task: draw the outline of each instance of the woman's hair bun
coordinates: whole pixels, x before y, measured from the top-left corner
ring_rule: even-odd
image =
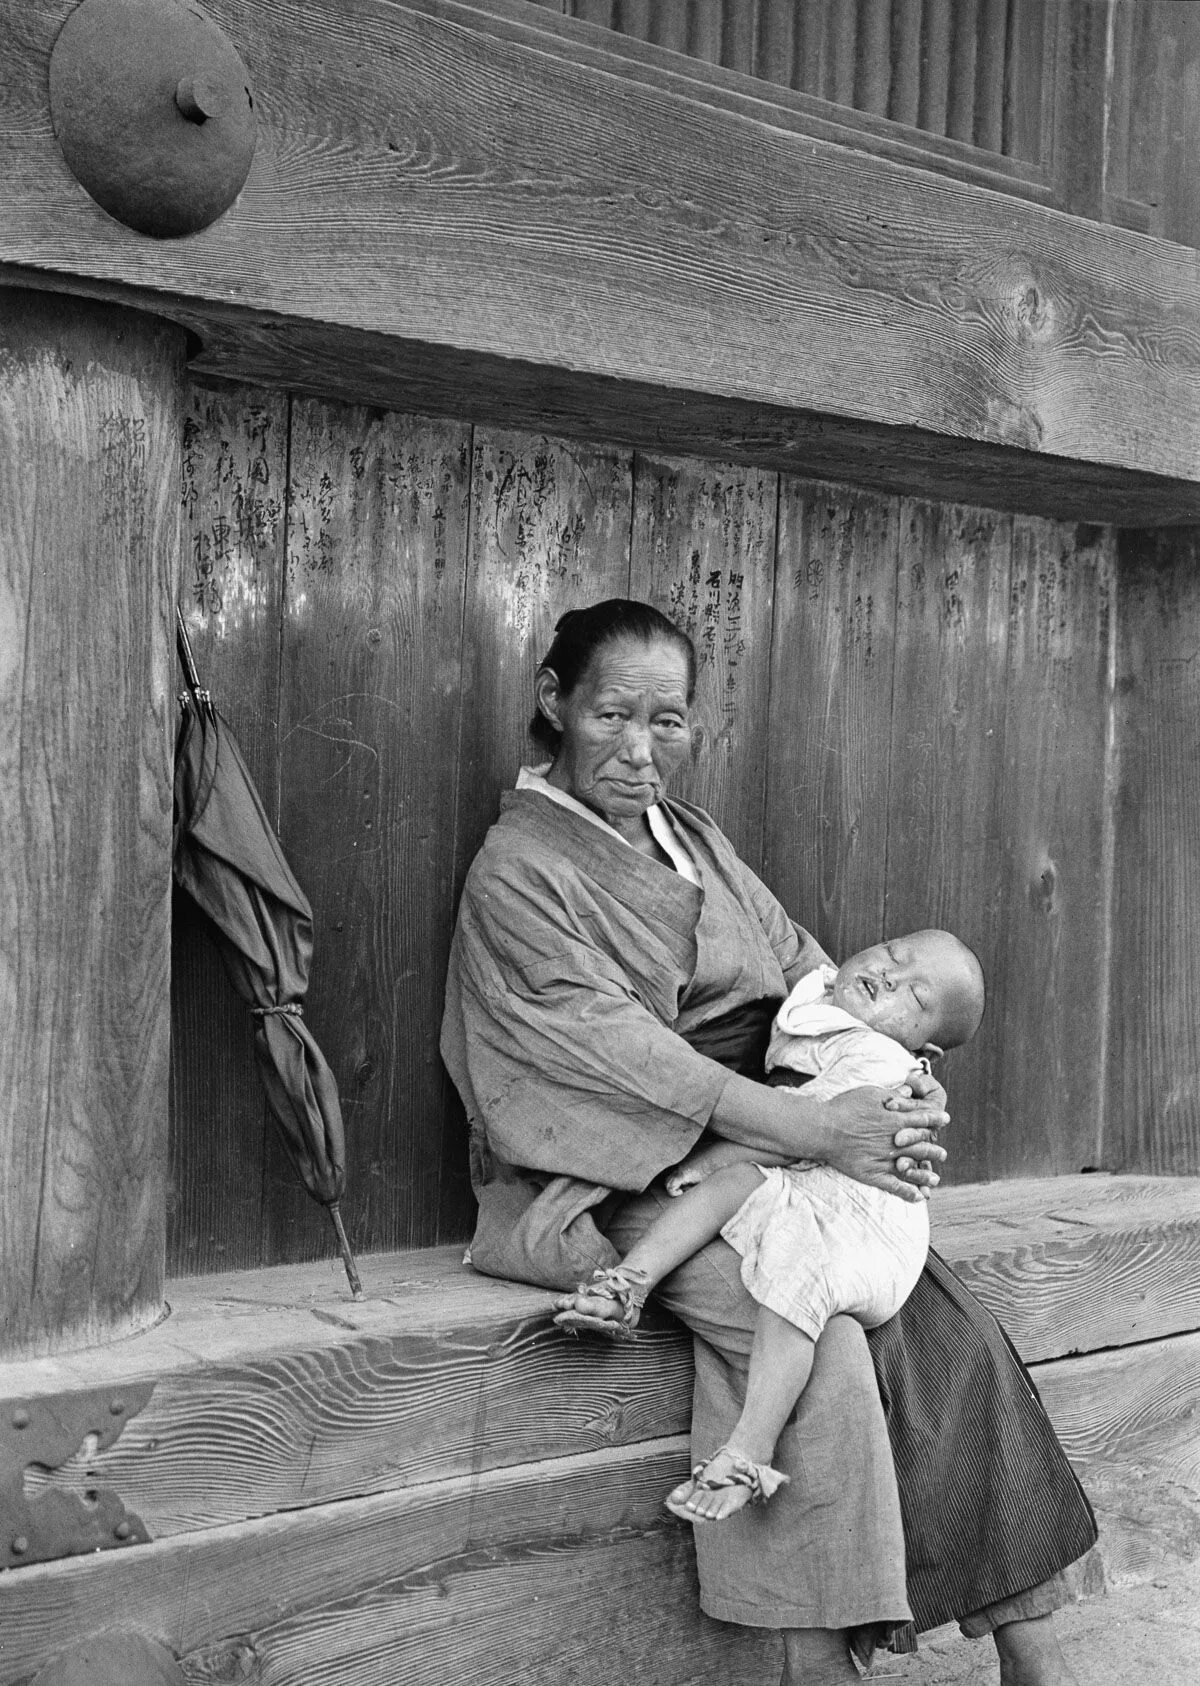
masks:
[[[562,696],[570,696],[598,651],[623,638],[647,645],[661,641],[673,644],[684,654],[687,665],[689,703],[694,695],[697,668],[694,644],[688,634],[652,605],[629,598],[611,598],[588,606],[568,609],[557,619],[554,638],[537,671],[553,670]],[[538,708],[528,728],[535,741],[553,755],[561,735]]]

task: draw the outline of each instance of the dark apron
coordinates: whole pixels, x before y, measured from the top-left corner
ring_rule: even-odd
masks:
[[[932,1251],[917,1286],[896,1318],[866,1333],[887,1421],[900,1495],[909,1599],[918,1632],[961,1618],[1048,1580],[1091,1548],[1098,1535],[1093,1511],[1063,1452],[1027,1370],[999,1324],[960,1283],[944,1260]],[[776,1001],[763,1000],[710,1021],[686,1035],[690,1046],[731,1069],[760,1081]],[[893,1635],[893,1649],[916,1648],[910,1629]]]

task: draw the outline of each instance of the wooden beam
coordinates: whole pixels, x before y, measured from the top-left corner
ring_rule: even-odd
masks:
[[[457,1248],[371,1257],[363,1264],[367,1299],[352,1305],[331,1266],[292,1266],[170,1283],[171,1318],[138,1340],[90,1354],[0,1368],[0,1415],[69,1393],[153,1382],[150,1399],[106,1449],[84,1448],[52,1476],[54,1487],[80,1500],[93,1489],[113,1493],[155,1538],[212,1529],[244,1518],[452,1479],[547,1457],[566,1457],[683,1433],[689,1421],[692,1369],[689,1343],[678,1329],[651,1314],[645,1335],[629,1347],[565,1338],[549,1324],[548,1293],[475,1276],[462,1268]],[[1028,1360],[1200,1327],[1200,1227],[1197,1179],[1066,1177],[940,1192],[935,1207],[934,1242],[1010,1329]]]
[[[488,17],[452,0],[403,5],[374,0],[216,0],[213,9],[252,67],[261,121],[258,156],[237,206],[187,242],[150,241],[107,219],[70,176],[51,132],[44,90],[47,53],[71,0],[2,0],[0,73],[9,123],[0,134],[0,265],[72,290],[93,287],[176,314],[204,340],[209,370],[399,406],[494,411],[558,401],[585,429],[607,393],[606,433],[633,391],[618,439],[684,451],[705,449],[687,430],[735,435],[758,417],[769,438],[749,446],[759,462],[843,478],[897,484],[925,457],[923,490],[1051,513],[1084,513],[1089,485],[1142,503],[1145,521],[1189,519],[1200,474],[1200,286],[1191,252],[843,149],[695,97],[698,84],[580,46],[567,35]],[[966,489],[976,451],[988,485]]]
[[[1028,1362],[1148,1341],[1200,1327],[1200,1181],[1195,1178],[1112,1176],[1100,1174],[989,1183],[939,1191],[932,1208],[933,1242],[961,1279],[1001,1321]]]
[[[644,1660],[652,1655],[654,1686],[686,1686],[703,1677],[749,1686],[768,1678],[778,1636],[709,1620],[698,1613],[691,1530],[662,1511],[662,1497],[688,1470],[687,1442],[675,1438],[624,1451],[533,1463],[514,1470],[310,1509],[115,1555],[37,1566],[0,1577],[0,1686],[16,1686],[53,1652],[89,1636],[120,1612],[121,1627],[159,1639],[184,1660],[190,1681],[262,1679],[359,1686],[473,1679],[606,1686],[613,1681],[648,1680]]]
[[[189,1680],[215,1682],[251,1678],[358,1686],[463,1679],[605,1686],[614,1679],[680,1686],[703,1677],[749,1686],[769,1677],[775,1641],[763,1633],[710,1622],[697,1614],[690,1532],[662,1512],[662,1497],[687,1468],[687,1441],[681,1436],[423,1484],[411,1490],[352,1497],[107,1554],[19,1569],[0,1577],[0,1686],[19,1686],[46,1657],[110,1624],[116,1610],[123,1629],[155,1638],[184,1659]],[[1035,1377],[1064,1444],[1100,1494],[1104,1568],[1117,1579],[1144,1578],[1193,1548],[1200,1464],[1187,1425],[1200,1376],[1200,1335],[1036,1367]],[[1147,1471],[1168,1507],[1153,1517],[1138,1506]]]

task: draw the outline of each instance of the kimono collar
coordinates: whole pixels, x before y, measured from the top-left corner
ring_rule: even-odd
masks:
[[[552,763],[536,768],[521,766],[515,786],[516,791],[534,791],[601,828],[627,846],[632,847],[624,837],[598,814],[566,792],[551,784],[546,776]],[[691,883],[700,885],[699,870],[681,840],[669,814],[661,805],[655,804],[648,811],[646,816],[654,839],[671,861],[676,871]]]
[[[580,816],[575,806],[553,802],[534,789],[520,788],[502,794],[500,824],[504,828],[514,826],[559,854],[648,924],[670,931],[689,946],[690,960],[684,967],[689,974],[695,963],[694,944],[696,926],[703,900],[703,890],[663,864],[640,854],[607,824]]]

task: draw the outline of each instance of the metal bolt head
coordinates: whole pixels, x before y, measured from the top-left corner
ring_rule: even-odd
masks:
[[[125,1403],[122,1398],[116,1397],[111,1400],[109,1406],[110,1414],[117,1416],[123,1414],[125,1410]]]
[[[126,1540],[132,1535],[132,1526],[126,1521],[121,1521],[114,1529],[114,1535],[119,1540]]]
[[[24,1408],[18,1408],[13,1411],[11,1419],[12,1427],[18,1430],[22,1430],[28,1426],[30,1422],[30,1414],[28,1410]]]
[[[29,1550],[29,1543],[27,1537],[23,1536],[18,1536],[12,1540],[11,1549],[14,1555],[23,1555]]]
[[[69,11],[51,52],[49,82],[51,118],[58,143],[77,181],[106,212],[135,231],[157,238],[180,237],[205,229],[233,204],[249,173],[256,142],[256,119],[248,72],[231,40],[190,0],[83,0]]]
[[[187,75],[179,81],[175,94],[175,102],[180,112],[188,121],[199,124],[226,113],[230,107],[229,92],[213,79],[199,75]]]

